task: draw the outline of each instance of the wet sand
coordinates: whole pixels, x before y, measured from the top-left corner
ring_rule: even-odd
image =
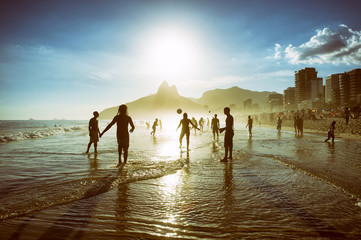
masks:
[[[175,173],[156,178],[115,185],[103,194],[34,212],[28,215],[0,222],[1,239],[166,239],[349,239],[361,239],[361,206],[360,175],[361,171],[360,146],[359,142],[345,139],[336,139],[335,144],[322,143],[323,136],[305,133],[303,137],[294,136],[294,132],[285,131],[280,134],[268,128],[255,128],[252,137],[247,136],[246,129],[236,131],[233,160],[223,163],[218,161],[223,157],[222,138],[219,144],[210,142],[210,132],[191,136],[193,149],[189,152],[178,150],[178,161],[187,163]],[[119,176],[126,174],[135,163],[130,154],[130,165],[119,170]],[[154,144],[161,149],[163,143],[159,136]]]
[[[336,122],[336,126],[335,137],[353,140],[361,141],[361,119],[350,119],[349,126],[345,125],[345,120],[339,118],[335,119],[311,120],[304,120],[304,133],[313,133],[323,135],[327,138],[327,134],[330,124],[335,120]],[[289,131],[294,131],[294,125],[293,120],[283,120],[282,125],[282,129]],[[277,129],[276,128],[275,124],[272,123],[277,121],[273,121],[267,120],[262,120],[262,126],[265,127]]]

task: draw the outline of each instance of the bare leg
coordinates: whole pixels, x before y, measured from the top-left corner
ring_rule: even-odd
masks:
[[[97,153],[97,142],[94,142],[94,145],[95,153]]]
[[[229,149],[230,154],[228,155],[230,156],[229,159],[232,159],[232,154],[233,146],[230,146]]]
[[[228,151],[229,147],[225,147],[225,157],[219,161],[223,162],[226,162],[228,157]]]
[[[90,149],[92,143],[90,142],[89,142],[86,153],[89,153],[89,149]]]
[[[186,133],[187,149],[188,151],[189,149],[189,140],[190,134],[188,133]]]
[[[118,144],[118,155],[119,157],[118,161],[118,165],[122,163],[121,159],[122,149]]]
[[[127,147],[125,148],[124,149],[124,163],[128,162],[127,161],[128,155],[128,147]]]

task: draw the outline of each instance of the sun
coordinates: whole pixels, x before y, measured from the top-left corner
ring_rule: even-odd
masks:
[[[188,76],[194,73],[200,61],[200,56],[199,49],[196,42],[188,32],[177,29],[162,29],[153,33],[146,42],[145,53],[145,65],[147,72],[154,76],[159,77],[171,79],[183,76]]]

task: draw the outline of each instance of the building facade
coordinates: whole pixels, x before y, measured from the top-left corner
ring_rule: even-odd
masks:
[[[285,90],[284,89],[283,100],[284,109],[287,110],[291,110],[295,109],[296,106],[295,101],[295,87],[290,87]]]
[[[323,99],[324,95],[323,84],[323,78],[316,78],[311,80],[311,98],[309,99],[319,100]]]
[[[296,104],[298,104],[305,100],[308,100],[312,98],[312,80],[316,80],[317,78],[317,72],[315,68],[306,68],[295,72],[295,98]]]
[[[339,79],[342,74],[338,73],[336,74],[332,74],[326,77],[325,84],[325,102],[329,104],[333,104],[338,105],[340,104],[340,94]]]
[[[283,95],[281,94],[272,94],[268,95],[268,105],[271,111],[282,111],[283,109]]]

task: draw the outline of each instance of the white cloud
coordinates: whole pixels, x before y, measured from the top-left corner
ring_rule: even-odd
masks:
[[[99,71],[97,72],[92,72],[89,74],[89,78],[93,79],[94,80],[101,81],[105,81],[107,82],[115,80],[116,77],[115,74],[109,72]]]
[[[342,23],[337,30],[333,30],[326,28],[317,31],[316,35],[312,36],[308,42],[304,43],[297,47],[290,44],[285,50],[285,57],[293,64],[316,64],[314,63],[322,64],[326,63],[339,64],[343,63],[346,64],[361,64],[361,31],[355,31]],[[279,50],[276,43],[275,50]]]
[[[280,44],[276,43],[275,46],[275,52],[274,59],[280,59],[281,57],[281,48]]]

